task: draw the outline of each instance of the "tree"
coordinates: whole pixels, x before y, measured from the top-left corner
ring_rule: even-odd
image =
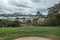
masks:
[[[33,19],[33,24],[36,25],[38,24],[39,17]]]
[[[60,12],[59,14],[60,10],[60,2],[59,4],[55,4],[54,6],[49,8],[48,16],[47,21],[48,24],[51,25],[60,25],[60,17],[59,19],[60,15]]]
[[[32,21],[31,23],[31,20],[27,20],[26,22],[28,26],[31,25]]]

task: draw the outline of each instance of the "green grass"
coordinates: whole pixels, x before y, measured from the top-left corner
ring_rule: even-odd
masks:
[[[13,28],[12,27],[8,28],[0,28],[0,37],[4,38],[4,40],[13,40],[14,38],[23,37],[30,36],[34,36],[47,37],[49,35],[59,36],[60,38],[60,28],[58,27],[17,27]]]

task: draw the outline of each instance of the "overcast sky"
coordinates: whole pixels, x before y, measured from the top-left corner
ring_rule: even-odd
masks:
[[[60,0],[0,0],[0,13],[9,13],[10,14],[11,13],[18,12],[26,14],[36,14],[36,10],[37,12],[38,10],[45,15],[47,14],[47,8],[48,8],[54,5],[55,4],[59,3]]]

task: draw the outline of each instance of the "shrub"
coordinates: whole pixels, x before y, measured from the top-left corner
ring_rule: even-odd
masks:
[[[20,26],[20,22],[16,20],[14,21],[6,20],[2,20],[0,23],[0,27],[16,27]]]

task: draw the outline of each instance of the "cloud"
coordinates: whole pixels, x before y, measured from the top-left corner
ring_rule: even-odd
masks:
[[[36,14],[36,10],[37,12],[38,10],[42,12],[40,13],[47,14],[47,10],[48,12],[47,7],[48,9],[51,5],[52,6],[60,1],[60,0],[0,0],[0,13],[5,13],[3,12],[8,13],[20,12],[26,14]]]
[[[40,0],[30,0],[33,2],[40,2]]]

